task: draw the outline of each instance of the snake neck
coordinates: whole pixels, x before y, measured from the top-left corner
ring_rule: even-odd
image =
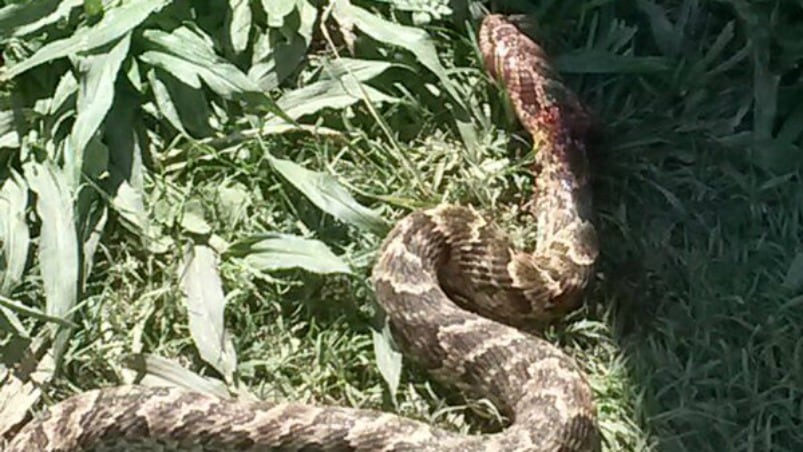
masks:
[[[598,254],[598,241],[591,219],[591,200],[584,132],[577,129],[562,105],[553,104],[542,107],[532,121],[531,131],[534,151],[534,188],[531,206],[537,225],[535,248],[522,267],[528,271],[537,273],[553,287],[546,309],[558,317],[575,308],[581,303],[583,290],[591,277]]]
[[[598,253],[597,237],[590,221],[591,208],[585,143],[591,127],[590,116],[573,91],[563,83],[558,74],[550,64],[543,49],[519,30],[516,25],[500,15],[488,15],[483,21],[479,37],[485,65],[492,77],[505,85],[514,111],[520,122],[532,137],[535,154],[535,179],[532,207],[538,229],[535,248],[532,254],[519,253],[515,259],[514,274],[520,274],[522,281],[538,280],[531,291],[539,291],[544,284],[550,288],[548,297],[532,295],[537,298],[548,298],[545,309],[552,310],[558,315],[577,306],[580,293],[590,277],[592,267]]]
[[[580,248],[573,246],[574,255],[572,257],[575,262],[591,265],[597,256],[596,237],[585,237],[593,231],[591,224],[591,196],[589,182],[584,130],[579,132],[571,119],[567,119],[564,108],[559,105],[550,105],[542,108],[534,121],[537,125],[531,129],[535,154],[534,161],[534,169],[535,177],[532,207],[537,220],[538,231],[535,254],[545,254],[554,255],[555,247],[568,243],[585,245]]]

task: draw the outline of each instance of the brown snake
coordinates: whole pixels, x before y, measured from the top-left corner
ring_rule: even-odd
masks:
[[[505,84],[519,120],[533,137],[537,172],[533,206],[539,231],[533,252],[516,251],[498,231],[470,208],[446,205],[413,213],[398,223],[385,240],[373,272],[376,297],[388,316],[394,336],[405,351],[437,378],[475,396],[487,397],[513,422],[499,434],[463,435],[392,414],[368,410],[227,400],[171,388],[127,386],[90,391],[65,400],[28,425],[11,441],[8,451],[71,450],[165,450],[185,448],[195,450],[415,451],[436,450],[477,451],[586,451],[600,448],[593,394],[583,373],[571,358],[546,341],[506,325],[523,326],[551,321],[577,306],[597,255],[596,235],[591,223],[584,139],[588,125],[586,111],[550,67],[541,48],[500,15],[488,15],[480,28],[480,44],[488,71]]]

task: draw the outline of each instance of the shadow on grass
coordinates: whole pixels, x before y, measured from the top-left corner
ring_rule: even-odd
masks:
[[[799,450],[803,447],[803,338],[803,311],[799,309],[801,282],[801,215],[803,208],[800,174],[793,164],[787,171],[767,171],[755,165],[745,149],[735,150],[716,145],[707,131],[680,132],[678,123],[653,114],[630,121],[625,132],[612,134],[597,166],[596,199],[602,248],[599,270],[604,277],[591,296],[611,310],[610,325],[625,360],[635,402],[636,418],[654,439],[658,451]]]

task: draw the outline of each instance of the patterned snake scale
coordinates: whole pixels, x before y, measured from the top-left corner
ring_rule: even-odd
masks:
[[[595,231],[589,220],[590,203],[584,141],[589,121],[581,104],[551,69],[541,48],[500,15],[488,15],[478,33],[487,71],[505,84],[519,120],[532,136],[536,150],[534,212],[539,230],[533,252],[516,251],[496,229],[470,208],[446,205],[412,213],[396,225],[385,240],[373,272],[376,297],[388,316],[394,336],[405,352],[439,379],[469,394],[489,399],[513,422],[500,433],[465,435],[437,428],[426,423],[378,411],[227,400],[171,388],[127,386],[90,391],[68,399],[50,408],[47,414],[25,426],[11,442],[8,451],[79,450],[177,450],[386,451],[598,451],[600,444],[592,392],[582,371],[571,358],[546,341],[512,327],[539,324],[559,317],[577,306],[598,252]]]

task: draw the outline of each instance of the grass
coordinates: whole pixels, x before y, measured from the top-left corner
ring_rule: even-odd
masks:
[[[594,388],[606,450],[734,451],[799,450],[803,444],[803,311],[799,310],[803,285],[803,194],[800,175],[801,109],[799,29],[784,18],[802,14],[797,5],[735,1],[711,3],[676,1],[659,8],[650,2],[542,2],[536,7],[517,5],[538,18],[536,31],[564,74],[600,119],[601,141],[593,150],[595,207],[602,248],[598,272],[581,310],[545,334],[578,360],[588,373]],[[461,399],[405,361],[397,393],[392,395],[376,363],[372,329],[381,327],[368,277],[383,232],[331,216],[276,169],[274,158],[286,158],[308,169],[332,175],[361,203],[376,209],[389,224],[414,208],[446,201],[475,205],[497,220],[521,244],[533,236],[533,223],[521,213],[531,191],[527,136],[513,120],[498,88],[483,75],[469,31],[448,21],[425,27],[447,69],[449,86],[405,52],[366,37],[356,40],[358,56],[401,63],[366,83],[398,99],[368,108],[366,102],[322,111],[302,121],[332,128],[341,136],[299,133],[247,138],[229,147],[175,137],[165,128],[153,127],[143,188],[147,234],[120,212],[112,210],[73,321],[77,324],[64,351],[61,370],[42,391],[46,403],[89,389],[128,381],[136,375],[127,364],[131,353],[170,358],[177,368],[188,369],[226,384],[241,396],[384,409],[469,432],[498,427],[493,410],[481,401]],[[199,354],[180,287],[186,246],[206,244],[217,250],[269,231],[318,239],[348,264],[351,274],[322,274],[291,268],[263,272],[242,256],[223,253],[218,266],[226,299],[225,326],[236,352],[236,373],[227,377]],[[336,36],[332,46],[319,36],[308,69],[281,85],[285,91],[313,82],[315,70],[346,50]],[[43,274],[30,266],[22,283],[6,296],[42,309]],[[223,128],[230,134],[253,126],[254,114],[232,109]],[[51,335],[42,320],[19,313],[32,344]],[[4,333],[2,355],[7,366],[17,358],[20,338]],[[453,90],[464,103],[462,114],[445,91]],[[455,126],[468,117],[469,134]],[[15,158],[3,159],[9,168],[18,164]]]

